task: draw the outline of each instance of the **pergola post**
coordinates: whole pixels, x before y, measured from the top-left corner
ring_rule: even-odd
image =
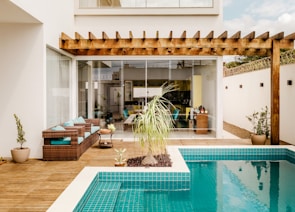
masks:
[[[273,42],[272,46],[271,59],[271,135],[270,139],[271,141],[271,145],[279,145],[280,141],[279,130],[280,132],[280,119],[279,121],[280,115],[280,41],[275,39],[271,42]]]

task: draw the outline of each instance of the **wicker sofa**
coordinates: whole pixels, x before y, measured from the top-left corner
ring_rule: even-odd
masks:
[[[54,160],[60,161],[69,160],[78,160],[82,154],[98,140],[98,136],[97,131],[100,129],[99,124],[99,119],[84,119],[81,117],[64,123],[45,130],[41,133],[44,139],[43,152],[43,160],[53,161]]]

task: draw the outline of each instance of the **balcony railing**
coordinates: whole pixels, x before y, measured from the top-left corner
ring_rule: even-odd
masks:
[[[79,0],[79,7],[80,9],[95,8],[103,9],[116,8],[116,9],[123,8],[212,8],[213,6],[213,1],[215,0]]]

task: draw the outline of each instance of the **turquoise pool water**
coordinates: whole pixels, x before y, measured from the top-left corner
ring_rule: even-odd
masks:
[[[97,175],[76,207],[74,211],[186,211],[279,211],[295,211],[295,183],[294,179],[295,173],[294,152],[286,150],[254,149],[249,150],[239,149],[211,149],[180,149],[180,150],[190,170],[189,177],[184,173],[136,173],[138,172],[126,173],[122,172],[116,173],[107,172],[97,174]]]

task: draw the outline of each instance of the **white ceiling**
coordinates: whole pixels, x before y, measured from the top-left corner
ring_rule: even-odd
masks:
[[[39,21],[22,9],[9,0],[0,0],[0,23],[39,23]]]

